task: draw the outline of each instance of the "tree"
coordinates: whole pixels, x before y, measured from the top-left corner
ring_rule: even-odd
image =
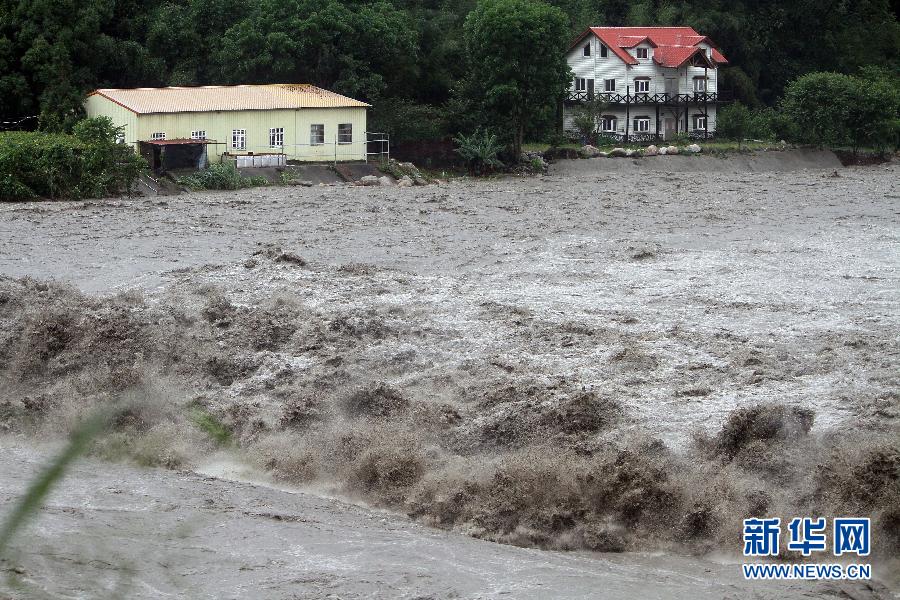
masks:
[[[812,73],[803,76],[788,85],[782,104],[783,113],[795,124],[798,141],[824,146],[851,146],[856,153],[864,145],[883,145],[885,139],[891,136],[900,112],[900,89],[893,75],[873,78],[863,78],[835,73]]]
[[[740,103],[735,103],[724,107],[719,111],[716,121],[716,135],[722,138],[736,140],[740,148],[744,139],[750,134],[752,115],[748,108]]]
[[[516,160],[520,156],[526,125],[530,120],[555,107],[564,98],[570,79],[570,71],[565,58],[568,35],[568,20],[562,11],[539,0],[481,0],[465,21],[465,41],[471,77],[476,87],[480,89],[484,107],[490,116],[490,121],[511,139],[511,149]]]
[[[596,144],[596,132],[604,111],[608,105],[599,99],[592,99],[577,107],[573,116],[573,124],[584,139],[590,144]]]

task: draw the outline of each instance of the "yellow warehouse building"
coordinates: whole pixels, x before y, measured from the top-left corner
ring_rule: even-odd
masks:
[[[124,128],[123,142],[131,144],[146,158],[154,170],[191,166],[202,167],[208,161],[234,160],[238,166],[267,166],[283,164],[285,159],[308,161],[361,161],[367,158],[367,104],[308,84],[253,85],[112,89],[99,89],[88,95],[84,106],[89,117],[107,116],[116,125]]]

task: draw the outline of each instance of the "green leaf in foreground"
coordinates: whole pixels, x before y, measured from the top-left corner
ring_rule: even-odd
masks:
[[[107,427],[111,417],[107,411],[90,416],[73,432],[67,445],[43,470],[31,483],[26,492],[0,527],[0,557],[4,554],[15,533],[38,511],[55,485],[60,482],[73,462],[87,451],[94,438]]]

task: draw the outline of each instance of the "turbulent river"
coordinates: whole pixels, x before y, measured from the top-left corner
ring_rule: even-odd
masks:
[[[64,436],[92,409],[116,415],[16,543],[14,556],[3,561],[13,598],[43,591],[54,597],[93,597],[102,591],[134,597],[399,598],[555,598],[892,597],[900,552],[900,375],[900,235],[896,165],[844,169],[828,154],[782,152],[730,159],[686,157],[560,162],[545,177],[465,180],[421,188],[271,188],[167,197],[0,206],[0,482],[0,501],[9,506]],[[741,519],[764,515],[872,517],[876,583],[747,583],[740,573]]]

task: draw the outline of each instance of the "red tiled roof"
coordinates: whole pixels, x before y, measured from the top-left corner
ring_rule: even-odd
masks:
[[[635,47],[646,40],[651,46],[655,47],[654,60],[664,66],[679,67],[698,50],[697,45],[703,42],[713,46],[712,58],[715,63],[724,64],[728,62],[708,37],[700,35],[692,27],[592,27],[580,36],[573,45],[578,43],[592,32],[614,53],[627,64],[633,65],[639,62],[624,49]]]
[[[702,48],[693,46],[665,46],[657,48],[654,52],[653,57],[654,62],[664,67],[679,68],[691,58],[698,53],[706,59],[706,55]]]

